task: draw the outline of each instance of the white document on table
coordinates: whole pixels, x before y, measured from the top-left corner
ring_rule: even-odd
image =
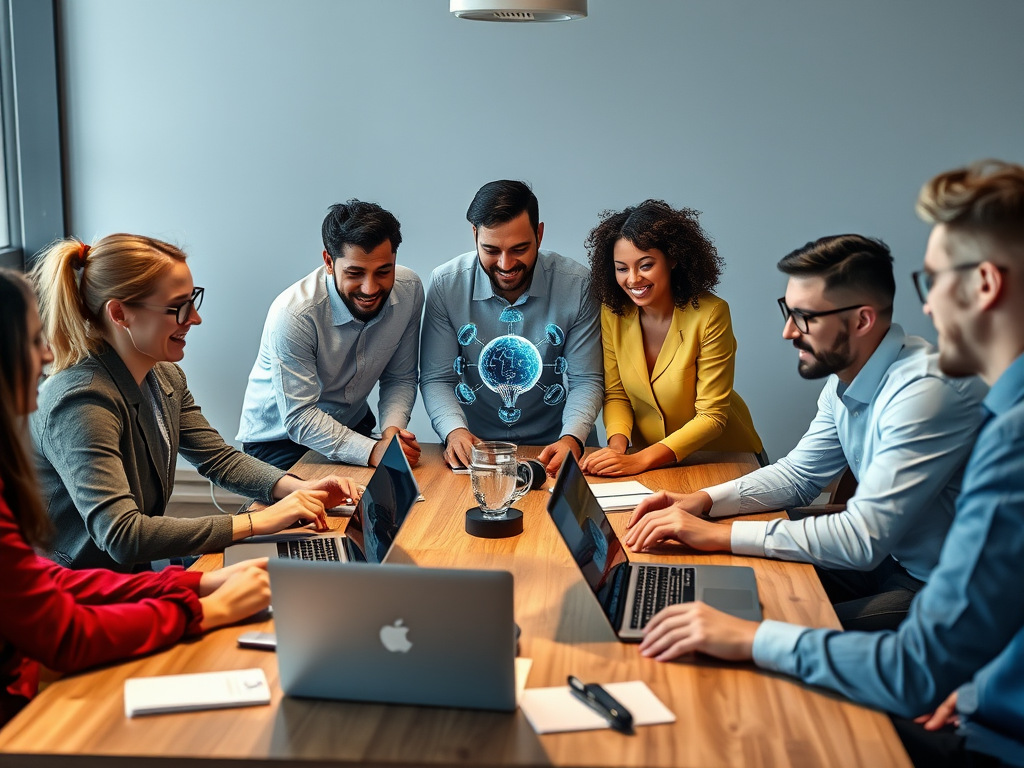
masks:
[[[520,707],[537,734],[610,728],[606,719],[573,696],[568,686],[560,687],[527,689],[522,696]],[[676,722],[675,716],[642,680],[616,683],[602,684],[603,688],[632,714],[634,727]]]
[[[238,707],[269,704],[271,699],[269,686],[262,668],[204,673],[161,676],[142,678],[131,678],[125,681],[124,690],[125,712],[128,718],[143,715]]]
[[[636,480],[601,483],[587,483],[604,512],[633,510],[643,499],[655,492]]]

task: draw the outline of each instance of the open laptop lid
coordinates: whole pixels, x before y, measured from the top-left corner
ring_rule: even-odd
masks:
[[[569,451],[558,475],[546,509],[613,627],[617,627],[621,618],[622,604],[628,584],[629,560],[605,513],[587,483],[573,454]]]
[[[375,470],[345,529],[345,537],[342,541],[350,562],[381,563],[388,553],[399,530],[421,493],[400,443],[400,438],[396,434],[391,440],[380,463]]]

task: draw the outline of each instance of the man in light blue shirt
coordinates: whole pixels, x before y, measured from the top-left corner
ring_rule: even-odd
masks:
[[[288,469],[310,448],[332,460],[352,464],[376,466],[392,436],[398,434],[410,463],[417,463],[421,450],[414,435],[406,429],[416,398],[419,329],[423,303],[421,279],[411,270],[396,264],[397,249],[402,239],[398,219],[377,204],[352,200],[331,207],[323,223],[323,265],[279,295],[271,306],[245,394],[238,438],[245,452],[283,469]],[[380,440],[370,436],[377,423],[366,399],[379,381]]]
[[[965,464],[983,417],[979,404],[987,389],[978,378],[952,379],[941,373],[935,348],[890,322],[894,288],[891,254],[881,242],[853,235],[820,239],[782,258],[778,268],[790,276],[785,298],[779,301],[786,319],[783,335],[799,349],[799,372],[806,378],[828,376],[811,426],[790,455],[741,479],[692,494],[658,494],[640,505],[632,517],[626,542],[638,551],[668,537],[698,548],[814,563],[846,629],[876,629],[897,627],[936,563],[953,515]],[[693,515],[729,516],[806,505],[848,466],[859,483],[844,512],[794,520],[740,521],[720,526]]]
[[[472,445],[483,439],[545,446],[538,458],[553,475],[571,450],[578,459],[588,438],[595,445],[594,423],[604,399],[603,368],[599,310],[589,297],[589,275],[584,265],[549,251],[539,251],[545,226],[539,220],[537,199],[527,185],[518,181],[494,181],[479,189],[467,213],[477,248],[434,269],[428,286],[422,336],[421,385],[424,403],[435,431],[446,443],[444,458],[451,466],[469,466]]]
[[[937,564],[898,630],[870,634],[806,628],[774,621],[742,621],[697,603],[667,607],[651,621],[640,652],[664,661],[695,650],[733,660],[752,659],[763,668],[792,675],[808,683],[837,691],[856,701],[909,718],[936,709],[915,724],[897,719],[897,727],[916,765],[1024,765],[1024,568],[1020,567],[1024,544],[1024,166],[990,162],[942,174],[924,186],[918,201],[918,210],[933,226],[922,271],[914,274],[915,283],[938,332],[941,370],[956,377],[977,374],[992,387],[984,401],[986,418],[967,466],[955,518]]]

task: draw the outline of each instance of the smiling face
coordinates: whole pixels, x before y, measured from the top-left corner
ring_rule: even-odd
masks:
[[[480,264],[490,278],[494,292],[511,303],[515,302],[529,287],[538,256],[540,243],[543,235],[543,223],[539,223],[536,234],[530,223],[528,213],[524,211],[514,219],[492,227],[482,226],[473,228]]]
[[[617,240],[613,249],[613,264],[617,283],[638,307],[650,307],[664,310],[673,307],[671,279],[672,265],[662,251],[656,248],[643,252],[625,238]]]
[[[782,336],[792,341],[794,346],[799,352],[798,372],[803,378],[810,379],[822,378],[834,373],[838,374],[854,364],[855,356],[851,349],[847,312],[808,320],[808,333],[802,333],[796,326],[791,318],[786,320]],[[808,312],[828,311],[844,305],[837,304],[825,298],[825,278],[817,277],[802,278],[790,277],[785,296],[786,305],[792,309]]]
[[[328,273],[332,274],[340,297],[353,316],[364,323],[377,316],[383,308],[394,286],[395,276],[396,253],[390,241],[386,239],[367,253],[359,246],[348,244],[342,247],[342,257],[332,261],[327,252],[323,253]]]
[[[116,321],[120,320],[128,333],[131,344],[139,354],[156,362],[178,362],[184,358],[185,337],[191,327],[203,321],[193,306],[184,325],[178,325],[175,313],[165,313],[161,308],[176,307],[188,301],[192,294],[194,286],[190,270],[184,261],[171,260],[169,268],[160,279],[157,289],[147,296],[132,303],[118,302],[120,315],[117,308],[111,309]]]

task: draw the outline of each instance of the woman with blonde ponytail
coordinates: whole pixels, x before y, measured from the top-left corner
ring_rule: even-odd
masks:
[[[198,312],[204,289],[195,287],[183,251],[167,243],[139,235],[113,234],[89,246],[73,238],[55,242],[42,252],[32,273],[45,332],[54,351],[49,378],[40,389],[39,409],[30,420],[38,456],[39,480],[54,531],[49,554],[56,562],[75,568],[102,567],[123,571],[148,568],[151,560],[215,551],[252,534],[273,533],[299,522],[326,528],[325,509],[358,498],[358,487],[351,480],[336,476],[312,483],[301,480],[231,448],[207,422],[192,397],[180,366],[189,330],[202,322]],[[176,458],[179,454],[219,487],[271,504],[264,510],[232,517],[219,515],[195,519],[163,517],[173,487]]]
[[[0,726],[7,722],[36,693],[41,663],[54,670],[68,672],[139,655],[170,645],[181,637],[243,619],[267,607],[270,593],[265,561],[249,561],[210,573],[186,572],[170,567],[157,574],[120,575],[104,570],[71,571],[38,556],[32,547],[44,547],[53,534],[35,486],[24,419],[36,408],[37,384],[44,365],[51,361],[31,287],[20,274],[0,268],[0,402]]]

